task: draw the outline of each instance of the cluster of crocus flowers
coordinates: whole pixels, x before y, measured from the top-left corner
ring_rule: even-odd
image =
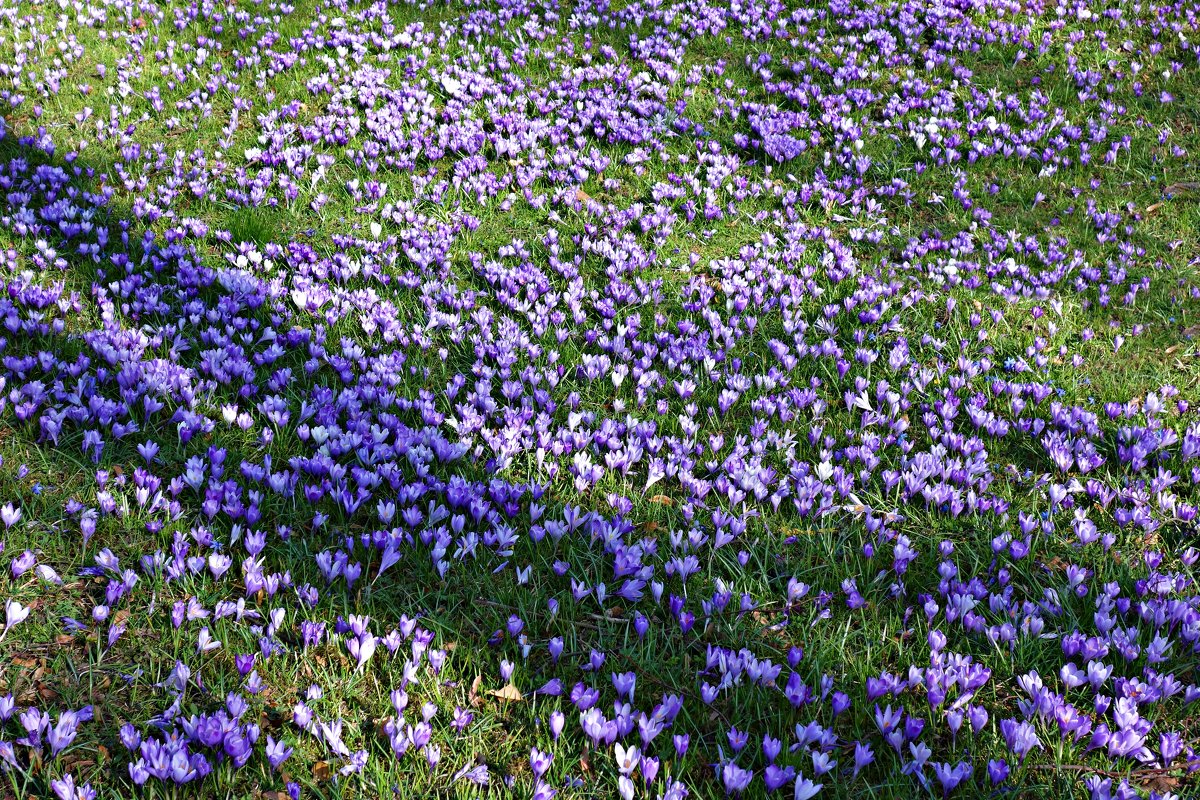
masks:
[[[582,788],[577,750],[605,753],[602,778],[623,798],[770,792],[804,799],[889,774],[942,796],[1016,782],[1049,753],[1103,771],[1083,784],[1095,800],[1132,794],[1108,767],[1188,775],[1200,766],[1187,732],[1200,636],[1194,568],[1200,426],[1185,390],[1169,384],[1092,398],[1085,370],[1146,331],[1128,320],[1153,291],[1179,306],[1200,296],[1174,261],[1146,252],[1135,207],[1097,200],[1106,174],[1146,146],[1169,165],[1188,158],[1188,141],[1171,127],[1179,76],[1200,70],[1179,2],[1111,11],[1087,0],[1063,7],[1046,31],[1037,5],[957,7],[915,2],[789,9],[778,3],[663,2],[579,7],[448,8],[436,25],[412,8],[334,2],[311,16],[284,2],[249,12],[182,0],[137,8],[121,0],[38,13],[7,0],[15,35],[0,49],[5,153],[0,168],[0,226],[13,242],[0,256],[0,422],[87,475],[63,497],[3,449],[21,495],[0,498],[10,583],[2,640],[64,636],[130,668],[120,678],[155,698],[120,719],[41,698],[0,698],[0,770],[50,763],[48,789],[62,800],[89,800],[95,785],[187,787],[199,795],[244,770],[279,778],[298,761],[321,759],[330,780],[363,781],[378,766],[464,788],[503,785],[546,799]],[[450,646],[417,602],[403,614],[374,597],[461,582],[540,592],[536,611],[500,607],[495,632]],[[520,743],[521,769],[462,752],[493,709],[537,697],[538,740]],[[316,657],[341,664],[345,684],[387,678],[386,702],[353,712],[326,697],[330,684],[285,685],[284,668]],[[831,664],[829,644],[875,613],[898,642],[887,666]],[[116,768],[81,780],[65,758],[86,738],[121,741]],[[1034,207],[1015,214],[1003,172],[1036,176]],[[667,680],[630,654],[638,648],[687,655]],[[1015,53],[1016,82],[971,66]],[[169,658],[140,639],[155,624],[175,639]],[[625,626],[619,638],[581,633],[578,618]],[[43,590],[79,607],[55,618]],[[467,694],[458,669],[485,670]],[[792,571],[815,552],[828,568]]]

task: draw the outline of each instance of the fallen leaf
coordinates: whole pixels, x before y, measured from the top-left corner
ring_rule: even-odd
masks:
[[[1170,794],[1179,787],[1180,783],[1179,779],[1172,776],[1164,775],[1156,775],[1137,781],[1141,787],[1161,795],[1165,795]]]
[[[670,507],[674,505],[675,501],[671,498],[665,495],[654,495],[649,502]]]
[[[324,782],[330,780],[332,776],[332,770],[327,761],[318,761],[313,766],[312,770],[314,779],[320,782]]]
[[[482,680],[481,675],[477,675],[472,683],[468,693],[468,703],[473,707],[478,707],[483,704],[483,700],[479,693]]]
[[[486,693],[490,696],[509,702],[519,702],[525,700],[520,691],[511,682],[499,690],[490,690]]]
[[[585,204],[591,201],[592,199],[584,190],[578,189],[576,193],[576,200],[581,203]]]

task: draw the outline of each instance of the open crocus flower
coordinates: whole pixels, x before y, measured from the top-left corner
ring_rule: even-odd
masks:
[[[7,503],[0,508],[0,521],[4,524],[6,529],[11,529],[21,519],[22,515],[21,509],[16,507],[11,503]]]
[[[31,609],[22,605],[19,601],[11,599],[6,601],[5,606],[5,621],[4,636],[15,626],[23,621],[29,616]]]

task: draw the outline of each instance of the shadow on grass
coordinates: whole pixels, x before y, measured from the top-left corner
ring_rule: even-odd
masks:
[[[448,658],[439,675],[425,675],[408,691],[449,719],[457,708],[473,709],[480,719],[470,735],[445,742],[447,765],[484,759],[503,775],[525,770],[529,741],[545,741],[546,714],[570,703],[531,691],[555,675],[546,642],[561,636],[565,660],[584,662],[601,643],[664,693],[680,691],[677,673],[705,658],[701,641],[685,642],[662,621],[644,641],[630,637],[631,617],[617,607],[592,609],[565,601],[553,612],[548,600],[569,595],[572,582],[550,569],[550,558],[568,559],[586,574],[600,574],[607,563],[584,536],[551,552],[516,545],[514,560],[540,559],[529,585],[513,580],[513,567],[463,558],[443,577],[420,546],[405,550],[400,562],[376,578],[381,552],[372,544],[374,503],[416,485],[409,473],[351,509],[327,474],[311,468],[317,445],[297,439],[295,419],[272,434],[223,423],[222,407],[250,408],[271,395],[332,409],[338,383],[326,375],[273,387],[256,375],[220,366],[238,342],[251,362],[264,329],[288,336],[297,326],[259,285],[201,257],[198,234],[183,224],[140,220],[117,211],[117,165],[66,155],[32,138],[0,138],[7,211],[0,232],[18,259],[6,278],[16,303],[2,351],[9,391],[21,395],[0,411],[0,454],[13,469],[0,474],[0,493],[22,506],[27,523],[6,539],[10,552],[27,548],[64,579],[60,585],[28,581],[12,594],[34,613],[2,643],[4,683],[20,703],[53,713],[91,706],[95,718],[49,769],[36,770],[23,752],[19,771],[10,772],[17,793],[50,794],[49,780],[63,772],[133,793],[117,729],[127,721],[142,729],[214,710],[246,684],[234,656],[254,654],[263,689],[250,699],[265,731],[294,742],[308,764],[330,757],[323,747],[286,724],[295,703],[307,700],[324,716],[363,720],[345,738],[376,757],[366,778],[382,796],[395,780],[389,744],[374,722],[390,714],[392,693],[405,688],[404,670],[381,654],[360,671],[341,640],[303,647],[296,627],[301,620],[320,621],[331,631],[351,615],[370,616],[381,633],[418,616]],[[506,524],[527,529],[529,490],[493,481],[476,484]],[[273,242],[277,231],[268,209],[243,209],[229,228],[234,241]],[[297,475],[291,496],[243,487],[260,468]],[[164,685],[179,662],[190,664],[195,677],[176,708]],[[498,698],[500,659],[516,660],[520,700]],[[233,789],[283,788],[279,775],[233,772]],[[362,566],[361,578],[327,580],[317,556]],[[286,611],[288,629],[265,639],[262,624],[273,608]],[[260,556],[243,561],[246,536],[257,528],[269,534]],[[228,551],[235,561],[223,580],[210,578],[210,557]],[[211,616],[172,624],[172,608],[192,602]],[[317,775],[292,776],[320,797],[333,792]],[[222,646],[197,655],[199,627]],[[302,376],[305,356],[287,355],[270,366],[288,363]],[[523,621],[524,648],[506,626],[514,616]],[[229,616],[210,615],[223,602],[245,603]],[[425,789],[444,788],[448,775],[429,773]],[[183,481],[198,464],[203,476],[194,488]],[[250,589],[250,574],[261,569],[262,589]],[[469,462],[445,475],[479,472]],[[312,684],[324,689],[320,702],[308,697]],[[115,569],[95,569],[104,552]],[[678,769],[705,770],[699,759]],[[293,347],[303,353],[308,340],[301,335]]]

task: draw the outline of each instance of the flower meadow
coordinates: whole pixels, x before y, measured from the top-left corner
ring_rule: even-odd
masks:
[[[201,797],[844,798],[1200,797],[1200,346],[1200,6],[1192,0],[635,0],[465,2],[216,0],[0,0],[0,535],[4,620],[0,643],[0,783],[6,796],[68,799]]]

